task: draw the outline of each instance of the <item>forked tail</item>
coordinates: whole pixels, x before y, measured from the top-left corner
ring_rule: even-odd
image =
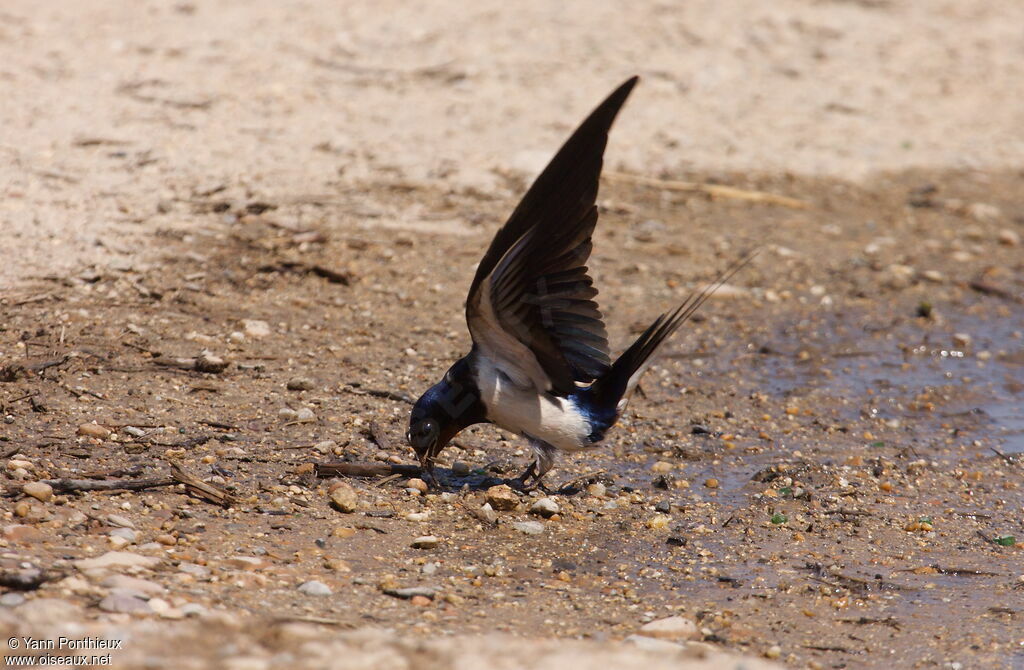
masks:
[[[614,408],[617,415],[624,409],[639,380],[652,361],[653,356],[667,339],[698,310],[711,295],[751,261],[759,250],[755,249],[718,275],[716,279],[699,291],[692,292],[676,309],[660,315],[614,363],[609,371],[594,384],[593,392],[604,407]]]

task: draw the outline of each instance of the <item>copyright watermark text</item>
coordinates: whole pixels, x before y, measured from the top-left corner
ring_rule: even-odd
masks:
[[[122,649],[123,640],[98,637],[77,638],[69,637],[40,638],[24,636],[14,636],[7,639],[7,645],[10,652],[23,652],[20,654],[4,653],[4,667],[99,667],[112,665],[112,652]]]

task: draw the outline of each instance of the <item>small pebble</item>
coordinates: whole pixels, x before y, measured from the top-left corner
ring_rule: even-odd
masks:
[[[471,469],[470,465],[465,462],[461,461],[455,461],[452,466],[452,470],[453,474],[460,477],[469,475],[471,473]]]
[[[439,545],[440,541],[436,536],[430,535],[421,536],[414,539],[411,544],[412,548],[425,549],[431,549],[435,548]]]
[[[315,387],[315,383],[312,379],[305,377],[292,378],[287,382],[286,387],[288,390],[301,391],[311,390]]]
[[[329,596],[333,594],[332,590],[325,584],[319,581],[313,580],[301,584],[298,588],[299,591],[307,595],[318,596]]]
[[[268,336],[271,332],[269,324],[265,321],[259,320],[247,320],[249,319],[240,321],[245,335],[258,339]]]
[[[337,447],[339,446],[337,442],[333,440],[325,440],[314,444],[314,448],[318,453],[325,454],[332,454]]]
[[[512,524],[513,528],[528,535],[538,535],[544,533],[545,526],[541,522],[533,521],[524,521],[520,522],[516,522]]]
[[[646,524],[647,528],[655,530],[667,529],[672,518],[665,515],[658,514],[647,520]]]
[[[110,536],[109,541],[110,547],[114,550],[120,550],[126,548],[130,543],[127,539],[117,536]]]
[[[701,639],[702,635],[695,622],[682,616],[673,616],[651,621],[640,627],[638,634],[642,636],[662,639],[691,640]]]
[[[53,490],[52,486],[43,482],[31,482],[24,485],[22,488],[23,493],[45,503],[51,500],[53,496]]]
[[[997,238],[1000,244],[1007,246],[1018,246],[1021,242],[1021,235],[1012,229],[1003,229],[999,231]]]
[[[549,518],[560,512],[560,507],[554,500],[548,497],[543,497],[534,502],[529,509],[530,513],[547,518]]]
[[[180,607],[181,613],[186,617],[201,617],[206,616],[207,610],[204,606],[198,603],[188,603]]]
[[[110,530],[108,534],[110,537],[123,539],[127,543],[135,543],[137,540],[137,532],[129,528],[117,527]]]
[[[226,568],[238,570],[253,571],[267,567],[267,563],[261,559],[251,556],[233,556],[222,560],[221,565]]]
[[[422,607],[426,607],[432,604],[432,599],[426,596],[420,595],[415,595],[410,599],[410,603],[415,606]]]
[[[515,491],[507,485],[503,484],[491,488],[487,490],[486,497],[487,502],[491,505],[492,509],[500,511],[507,511],[515,509],[519,504],[519,497]]]
[[[781,647],[777,645],[773,645],[764,652],[764,656],[769,659],[777,659],[781,657],[782,651]]]
[[[30,461],[19,459],[12,459],[7,462],[6,467],[8,471],[17,471],[21,470],[28,471],[35,469],[33,465]]]
[[[228,364],[223,358],[216,356],[209,352],[205,351],[195,358],[194,368],[196,371],[210,373],[218,373],[222,372],[227,368]]]
[[[15,607],[24,603],[26,599],[24,595],[14,592],[8,592],[0,596],[0,606],[7,607]]]
[[[497,519],[497,514],[493,509],[489,503],[485,503],[477,510],[474,513],[477,518],[487,523],[494,524]]]
[[[79,426],[77,430],[78,435],[83,436],[104,439],[110,435],[112,431],[104,426],[93,423],[87,423]]]
[[[350,513],[355,511],[358,507],[358,496],[355,490],[349,485],[345,483],[339,483],[335,486],[331,488],[330,495],[330,499],[337,509],[345,513]]]
[[[423,480],[419,478],[410,478],[406,483],[406,487],[414,489],[422,493],[426,493],[428,491],[428,487],[427,483]]]
[[[413,586],[415,587],[397,588],[381,588],[385,594],[404,599],[411,599],[417,596],[430,598],[432,599],[437,593],[437,589],[429,586]]]
[[[115,514],[111,514],[106,516],[106,522],[111,526],[122,528],[134,529],[135,527],[133,522],[129,519],[123,516]]]
[[[145,600],[125,592],[114,592],[103,599],[99,604],[99,608],[104,611],[114,613],[143,614],[152,612],[151,608]]]
[[[316,416],[312,409],[303,407],[299,409],[296,414],[296,421],[307,423],[316,421]]]
[[[711,489],[715,489],[719,488],[719,480],[715,478],[710,478],[705,480],[704,486]]]
[[[162,545],[168,546],[172,546],[177,544],[177,538],[172,535],[168,534],[161,534],[155,537],[155,541]]]
[[[334,558],[336,559],[327,559],[324,563],[324,567],[335,572],[347,573],[352,571],[351,567],[345,560]]]
[[[976,202],[967,206],[966,211],[971,218],[983,223],[993,222],[1002,218],[1002,210],[997,206],[988,203]]]
[[[112,590],[129,591],[141,594],[150,595],[162,593],[166,590],[161,584],[151,581],[125,575],[117,574],[106,578],[100,583],[104,587]]]
[[[80,570],[85,571],[96,569],[127,568],[137,567],[144,568],[151,568],[160,563],[160,558],[144,556],[128,552],[110,551],[98,557],[75,560],[73,565]]]

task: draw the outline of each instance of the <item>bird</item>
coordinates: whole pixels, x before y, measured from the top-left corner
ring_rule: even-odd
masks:
[[[554,466],[558,452],[574,452],[597,447],[622,415],[633,392],[660,347],[693,315],[703,302],[750,258],[733,265],[701,291],[691,293],[680,305],[658,316],[621,355],[612,362],[603,315],[595,299],[597,292],[586,265],[592,249],[592,235],[598,220],[597,195],[604,154],[612,124],[640,78],[634,75],[619,86],[582,122],[532,184],[503,226],[498,230],[479,263],[469,289],[465,310],[472,343],[469,353],[456,361],[439,381],[423,393],[411,410],[406,439],[420,461],[425,480],[434,485],[434,461],[458,432],[474,424],[489,423],[527,438],[534,456],[526,470],[511,482],[524,491],[535,489]]]

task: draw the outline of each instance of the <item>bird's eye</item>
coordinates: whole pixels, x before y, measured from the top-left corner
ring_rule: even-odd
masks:
[[[418,426],[418,431],[420,435],[425,436],[429,435],[433,433],[435,429],[435,424],[432,420],[428,420],[421,422]]]

